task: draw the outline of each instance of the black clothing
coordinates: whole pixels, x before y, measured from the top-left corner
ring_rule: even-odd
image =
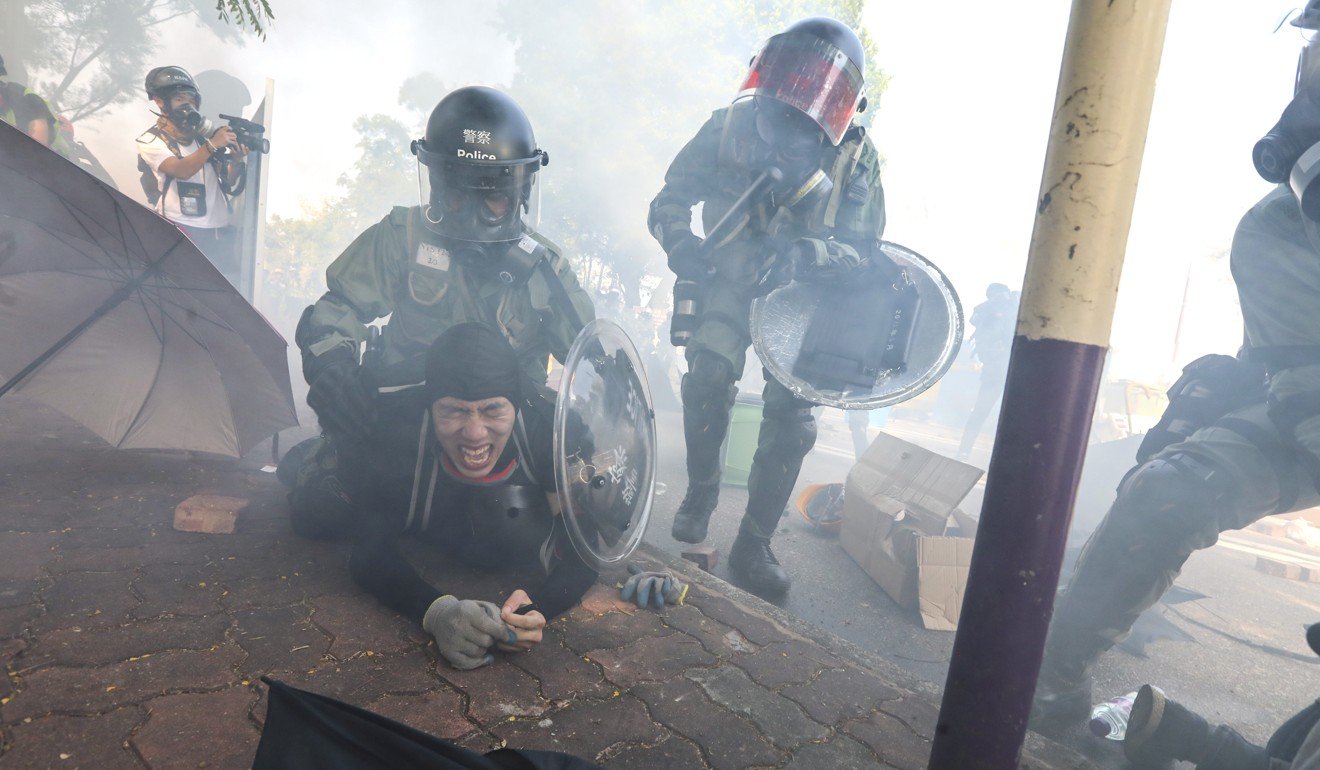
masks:
[[[420,623],[430,604],[446,593],[423,579],[401,553],[398,541],[401,532],[424,541],[463,563],[488,570],[540,564],[548,574],[542,586],[527,591],[540,612],[549,620],[574,606],[596,579],[597,573],[583,562],[569,542],[561,520],[551,512],[546,494],[555,492],[554,469],[551,453],[553,404],[541,396],[524,401],[519,410],[519,421],[491,475],[483,480],[466,479],[451,471],[434,438],[428,413],[419,407],[411,413],[421,416],[421,424],[414,423],[410,481],[396,473],[378,476],[374,483],[351,490],[356,503],[363,494],[367,503],[358,507],[370,514],[361,521],[349,566],[356,581],[388,606]]]
[[[269,707],[252,767],[256,770],[392,770],[396,768],[428,768],[432,770],[457,770],[462,767],[477,770],[599,770],[599,766],[580,758],[558,752],[504,748],[482,755],[371,712],[331,698],[295,688],[264,676],[262,680],[269,688]]]

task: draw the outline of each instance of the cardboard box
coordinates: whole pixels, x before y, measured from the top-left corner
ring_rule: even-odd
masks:
[[[955,508],[983,475],[981,470],[930,451],[882,432],[849,473],[845,488],[843,520],[840,542],[846,552],[901,606],[920,609],[923,626],[950,631],[956,627],[971,554],[976,522]]]

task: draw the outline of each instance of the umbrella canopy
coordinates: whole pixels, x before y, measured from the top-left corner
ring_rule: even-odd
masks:
[[[277,431],[297,424],[286,355],[287,343],[175,226],[4,123],[0,123],[0,396],[11,391],[37,399],[77,419],[116,448],[188,449],[237,456]]]

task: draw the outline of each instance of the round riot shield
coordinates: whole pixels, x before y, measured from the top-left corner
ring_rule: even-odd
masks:
[[[625,560],[642,540],[654,495],[656,436],[649,386],[636,349],[624,330],[612,321],[597,319],[589,323],[577,337],[565,361],[556,406],[554,440],[554,458],[563,516],[572,544],[583,560],[596,569]]]
[[[879,272],[876,277],[840,284],[794,281],[753,302],[749,324],[756,353],[771,375],[796,395],[813,403],[845,409],[873,409],[909,400],[933,385],[950,367],[961,345],[964,323],[960,302],[950,282],[933,263],[903,246],[881,240],[880,247],[898,269]]]

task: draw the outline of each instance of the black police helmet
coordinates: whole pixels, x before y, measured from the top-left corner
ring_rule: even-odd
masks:
[[[166,102],[178,90],[188,90],[197,94],[200,107],[200,93],[193,78],[186,70],[181,67],[171,65],[153,68],[147,75],[145,79],[145,90],[149,98],[159,98]]]
[[[865,73],[865,52],[859,37],[850,27],[835,19],[827,17],[812,17],[798,21],[786,29],[784,34],[795,36],[812,36],[830,43],[844,53],[858,68],[861,72]]]
[[[475,86],[456,89],[439,102],[430,115],[424,138],[413,142],[412,151],[427,168],[431,186],[427,220],[429,228],[441,235],[468,241],[486,242],[511,240],[521,236],[535,173],[548,162],[548,155],[537,147],[532,127],[525,113],[511,97],[491,88]],[[495,200],[500,194],[508,198],[502,203]]]

